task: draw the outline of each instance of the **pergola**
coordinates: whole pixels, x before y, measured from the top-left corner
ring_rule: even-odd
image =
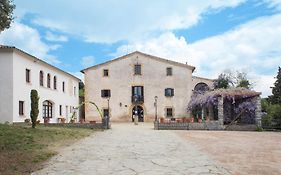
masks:
[[[195,91],[189,104],[188,109],[191,111],[197,110],[199,115],[202,119],[217,120],[219,121],[220,125],[237,123],[246,124],[255,124],[261,126],[261,101],[260,97],[261,93],[247,89],[243,88],[232,88],[228,89],[217,89],[209,91],[203,92],[205,91]]]

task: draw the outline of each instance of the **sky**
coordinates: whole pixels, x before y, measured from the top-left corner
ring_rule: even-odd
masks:
[[[262,93],[263,98],[271,94],[271,90],[277,74],[278,66],[281,66],[281,0],[156,0],[109,0],[105,1],[97,0],[50,0],[46,1],[26,0],[14,0],[16,8],[14,13],[15,19],[10,28],[0,33],[0,44],[5,45],[15,46],[49,63],[82,79],[83,75],[80,70],[115,58],[137,50],[150,54],[179,62],[188,64],[197,67],[193,75],[209,78],[217,78],[220,73],[226,70],[246,72],[253,85],[253,89]]]

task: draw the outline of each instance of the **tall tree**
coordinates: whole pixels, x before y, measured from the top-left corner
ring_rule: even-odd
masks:
[[[279,66],[278,71],[275,83],[274,82],[274,87],[272,87],[272,94],[274,94],[270,96],[269,99],[272,104],[280,104],[281,106],[281,66],[280,68]]]
[[[12,22],[14,18],[13,17],[13,10],[15,9],[15,5],[14,5],[12,0],[0,0],[0,33],[6,29],[10,27],[11,23]]]
[[[31,108],[30,115],[32,123],[32,128],[35,128],[38,115],[39,114],[38,103],[39,100],[38,93],[37,91],[33,89],[32,91],[31,89],[30,99],[31,97]]]
[[[236,74],[236,78],[235,76],[236,82],[236,87],[241,87],[249,89],[253,86],[252,85],[248,79],[247,77],[247,73],[243,72],[241,72],[237,71]]]
[[[231,87],[232,85],[233,87],[233,75],[231,71],[227,70],[225,71],[219,75],[218,79],[215,80],[214,84],[214,88],[217,89],[222,88],[226,89]]]

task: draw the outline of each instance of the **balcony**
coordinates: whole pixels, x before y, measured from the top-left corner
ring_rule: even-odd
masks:
[[[136,96],[132,96],[131,100],[132,98],[132,103],[135,104],[140,104],[144,103],[144,96],[136,95],[138,96],[134,95]]]

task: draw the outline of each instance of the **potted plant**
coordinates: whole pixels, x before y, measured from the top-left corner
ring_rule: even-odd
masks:
[[[187,117],[183,117],[182,120],[183,123],[186,123],[187,121]]]
[[[165,121],[164,117],[160,117],[160,123],[164,123],[164,119]]]
[[[50,122],[50,118],[46,117],[44,119],[44,124],[48,124]]]
[[[192,117],[194,116],[190,117],[190,122],[193,123],[194,121],[194,117]]]

